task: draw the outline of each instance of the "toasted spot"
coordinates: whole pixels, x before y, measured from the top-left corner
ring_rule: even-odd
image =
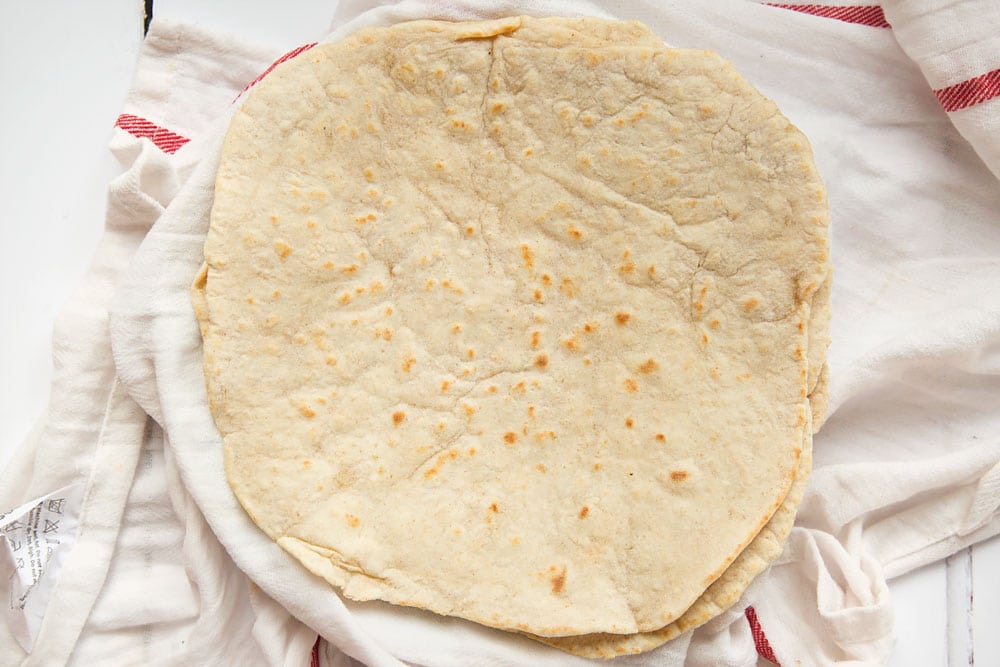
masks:
[[[631,428],[634,426],[634,422],[633,418],[629,417],[628,416],[625,420],[625,424],[626,428]]]
[[[495,513],[499,513],[499,511],[498,506],[496,502],[492,502],[494,503],[491,503],[488,509],[492,512]]]
[[[598,471],[602,468],[602,464],[598,462],[594,463],[592,467],[593,471]]]
[[[410,372],[413,366],[416,362],[415,358],[411,356],[404,359],[401,365],[402,370],[405,372]]]
[[[334,356],[330,355],[327,355],[325,360],[327,365],[335,365],[337,364],[337,360]]]
[[[717,318],[713,318],[713,319],[709,321],[709,324],[710,328],[714,329],[718,329],[721,323],[720,322]]]
[[[615,322],[619,325],[624,325],[630,320],[631,314],[624,312],[617,312],[615,315]]]
[[[504,102],[497,102],[492,105],[491,110],[495,113],[501,113],[505,108]]]
[[[509,431],[504,434],[503,439],[506,443],[511,444],[515,443],[517,440],[517,435],[514,431]]]
[[[574,297],[579,292],[570,278],[564,278],[561,283],[558,289],[564,294],[569,297]]]
[[[580,240],[583,235],[581,231],[571,224],[567,229],[567,235],[576,240]]]
[[[571,337],[573,338],[564,339],[560,341],[562,345],[568,349],[573,350],[578,350],[580,346],[575,337]]]
[[[717,380],[721,378],[721,373],[718,367],[712,367],[709,371],[712,378]]]
[[[459,324],[454,324],[451,328],[451,332],[453,333],[457,333],[461,331],[463,327]]]
[[[282,241],[278,241],[274,243],[275,251],[281,259],[285,259],[293,252],[293,247]]]
[[[754,310],[759,304],[758,299],[751,297],[744,302],[743,307],[746,312],[750,312]]]
[[[594,329],[593,325],[589,323],[585,323],[583,326],[583,331],[587,333],[591,333]]]
[[[356,516],[352,514],[348,513],[349,514],[345,514],[345,520],[347,524],[351,527],[358,527],[360,523],[360,519]]]
[[[530,417],[534,417],[535,415],[535,408],[533,405],[529,405],[527,409],[527,412]]]
[[[511,539],[511,544],[515,546],[519,545],[522,539],[518,536],[516,536]]]
[[[656,441],[661,442],[665,442],[666,439],[664,434],[660,433],[658,433],[654,436]]]
[[[542,274],[541,279],[543,285],[546,286],[550,286],[551,284],[551,276],[548,274]]]
[[[345,291],[338,300],[345,305],[349,303],[353,298],[351,294]]]
[[[363,172],[365,179],[369,182],[374,182],[375,178],[374,171],[370,168],[366,168]]]
[[[308,418],[312,418],[316,416],[316,412],[307,406],[300,406],[299,409],[300,414]]]
[[[589,513],[589,507],[587,506],[583,506],[580,510],[578,514],[578,515],[580,519],[584,519]]]
[[[450,386],[450,382],[448,380],[444,380],[441,384],[441,390],[442,392],[447,391]]]
[[[543,294],[541,290],[540,289],[536,289],[533,294],[534,300],[537,302],[541,302],[543,299]]]
[[[709,338],[707,334],[703,332],[701,336],[701,340],[702,344],[707,345],[709,342]]]
[[[626,378],[624,381],[624,385],[625,389],[629,392],[636,392],[638,389],[638,384],[635,379],[631,378]]]
[[[658,370],[659,366],[655,360],[650,358],[638,367],[638,372],[642,374],[650,374]]]
[[[473,235],[475,230],[473,226],[470,225],[465,228],[466,235]]]
[[[395,411],[392,415],[393,424],[398,425],[404,421],[406,417],[405,411]]]
[[[468,403],[463,403],[462,406],[464,411],[467,416],[470,416],[476,412],[476,408]]]
[[[688,472],[683,470],[674,470],[670,472],[670,477],[672,481],[677,482],[682,481],[688,477]]]
[[[467,453],[468,453],[469,456],[473,456],[475,455],[477,451],[476,448],[470,448]]]
[[[623,274],[629,274],[633,272],[635,268],[634,262],[629,261],[624,263],[619,266],[619,272]]]
[[[548,363],[548,358],[546,354],[539,354],[535,359],[534,364],[536,367],[543,368],[547,367]]]
[[[534,258],[533,253],[530,247],[526,244],[522,244],[521,249],[522,257],[524,264],[527,268],[533,268],[534,264]]]
[[[471,359],[475,358],[475,350],[472,348],[468,348],[466,352],[467,358]]]
[[[355,274],[358,270],[358,264],[352,264],[341,268],[340,271],[347,274]]]
[[[566,566],[557,569],[553,565],[550,569],[551,576],[550,577],[551,589],[554,594],[558,594],[564,589],[566,581]]]
[[[536,350],[539,346],[540,342],[540,332],[534,331],[531,336],[531,348]]]
[[[536,470],[537,470],[542,473],[547,473],[547,467],[543,464],[540,463],[536,465]]]

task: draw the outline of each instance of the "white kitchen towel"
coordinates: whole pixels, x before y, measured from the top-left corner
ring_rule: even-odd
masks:
[[[715,49],[728,58],[810,136],[830,192],[835,279],[831,419],[816,440],[816,472],[782,561],[745,596],[755,603],[753,633],[740,605],[721,619],[650,654],[615,661],[631,665],[753,665],[755,648],[785,664],[882,664],[891,648],[891,617],[884,577],[894,576],[999,531],[1000,296],[989,289],[1000,277],[1000,187],[952,124],[924,79],[887,28],[735,1],[619,6],[615,3],[407,3],[377,8],[361,0],[340,5],[334,23],[341,34],[358,26],[422,17],[471,18],[514,14],[599,14],[644,20],[673,45]],[[148,142],[117,137],[128,160],[146,157],[149,168],[129,171],[137,192],[127,205],[140,211],[153,200],[150,216],[123,215],[133,245],[117,255],[103,278],[111,282],[152,219],[157,222],[134,260],[113,307],[112,335],[121,386],[166,429],[150,426],[145,449],[135,431],[144,418],[119,391],[120,415],[102,405],[116,383],[102,358],[100,333],[89,337],[80,358],[106,371],[81,387],[62,375],[56,385],[77,390],[77,412],[131,428],[121,440],[129,458],[104,457],[90,444],[101,427],[79,431],[52,455],[73,455],[50,472],[44,456],[21,454],[14,469],[35,482],[10,493],[9,508],[65,478],[95,479],[91,511],[113,538],[116,511],[126,527],[161,526],[165,546],[155,553],[173,574],[162,580],[140,567],[146,547],[131,548],[121,528],[108,581],[81,632],[62,631],[47,617],[42,633],[70,652],[116,638],[116,650],[147,651],[151,664],[225,664],[218,642],[250,664],[305,664],[312,632],[271,602],[272,597],[327,639],[320,660],[338,665],[346,659],[331,644],[371,664],[467,665],[584,664],[532,642],[459,621],[379,604],[344,604],[270,543],[248,521],[223,483],[218,438],[205,404],[198,335],[186,292],[198,266],[220,134],[228,101],[210,78],[194,76],[171,103],[152,94],[149,104],[126,110],[118,125]],[[166,79],[177,63],[249,82],[270,57],[223,38],[185,45],[185,28],[155,22],[150,39],[163,53],[148,50],[136,81]],[[153,585],[161,610],[128,593],[116,569],[130,569],[131,581],[170,581],[170,586]],[[56,590],[61,619],[88,618],[87,596]],[[119,464],[136,477],[104,492],[98,484]],[[97,596],[101,581],[90,568],[87,590]],[[207,652],[185,655],[185,636]],[[264,593],[248,588],[237,566],[248,573]],[[102,318],[105,294],[88,302]],[[58,652],[34,664],[62,664]],[[34,438],[38,453],[51,438]],[[156,145],[177,154],[157,157]]]
[[[992,0],[968,0],[961,2],[946,0],[924,0],[918,3],[904,0],[886,0],[885,13],[902,48],[920,67],[941,105],[961,133],[971,144],[996,176],[1000,178],[1000,95],[1000,26],[997,3]]]
[[[788,664],[883,663],[892,648],[892,617],[885,580],[999,531],[996,467],[1000,457],[1000,386],[996,366],[1000,324],[1000,294],[981,288],[1000,281],[1000,187],[954,127],[920,72],[885,27],[740,2],[618,7],[605,3],[400,3],[365,11],[371,4],[361,0],[340,5],[334,38],[356,28],[414,18],[486,18],[515,13],[612,15],[645,21],[672,45],[717,49],[782,108],[810,137],[830,192],[835,277],[830,419],[815,445],[816,472],[786,554],[753,593],[754,617],[769,637],[770,655]],[[141,391],[158,399],[146,407],[162,415],[186,485],[239,566],[273,596],[347,652],[374,663],[390,656],[425,665],[497,664],[569,664],[573,660],[526,641],[456,621],[377,604],[342,604],[262,536],[239,509],[222,478],[218,436],[204,405],[197,332],[185,291],[201,260],[197,250],[206,226],[218,137],[189,184],[150,235],[144,267],[133,272],[117,302],[123,366],[134,356],[156,364],[155,382],[141,380]],[[750,638],[750,628],[740,620],[719,631],[721,621],[650,654],[621,660],[627,664],[681,664],[686,650],[688,664],[747,664],[750,641],[721,641],[722,636]],[[177,277],[176,283],[149,287],[152,274]]]
[[[0,512],[59,487],[76,483],[85,489],[77,532],[65,537],[70,545],[30,653],[18,642],[7,624],[0,624],[0,665],[198,665],[259,664],[307,667],[317,635],[257,589],[228,558],[178,480],[160,429],[124,390],[113,367],[107,307],[123,271],[150,228],[176,194],[197,159],[196,150],[180,151],[190,137],[207,132],[213,118],[226,110],[235,96],[281,52],[239,44],[180,25],[155,30],[144,43],[133,86],[111,145],[124,171],[109,187],[104,235],[88,274],[59,317],[53,336],[54,375],[48,410],[0,480]],[[343,655],[331,653],[326,664],[343,664]]]

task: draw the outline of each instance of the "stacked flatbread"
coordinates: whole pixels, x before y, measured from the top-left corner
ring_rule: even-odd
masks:
[[[415,22],[362,31],[340,42],[320,45],[279,67],[254,89],[233,118],[221,157],[204,270],[193,289],[203,334],[209,403],[223,439],[229,483],[253,521],[302,564],[353,600],[384,600],[522,633],[575,654],[606,657],[654,647],[724,611],[781,550],[809,471],[812,436],[824,414],[829,282],[826,199],[806,140],[774,106],[713,53],[668,48],[639,23],[521,17],[478,23]]]

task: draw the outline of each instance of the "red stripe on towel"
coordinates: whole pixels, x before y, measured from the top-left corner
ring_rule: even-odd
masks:
[[[757,652],[760,657],[771,662],[780,667],[780,664],[760,624],[753,606],[748,606],[745,610],[745,615],[748,622]]]
[[[311,654],[310,667],[320,667],[320,660],[319,653],[321,637],[317,635],[317,638],[313,646]]]
[[[816,16],[835,19],[845,22],[879,28],[891,28],[881,7],[876,5],[854,6],[836,6],[813,4],[790,4],[764,3],[769,6],[787,9]]]
[[[1000,96],[1000,68],[954,85],[934,90],[934,92],[945,112],[952,112],[982,103],[993,98]]]
[[[189,139],[157,125],[146,119],[130,114],[121,114],[115,122],[115,126],[120,128],[138,138],[147,138],[162,151],[168,154],[172,154],[189,141]]]
[[[283,55],[275,61],[257,77],[243,88],[237,98],[263,79],[279,65],[289,60],[314,47],[317,43],[314,42],[297,47]]]

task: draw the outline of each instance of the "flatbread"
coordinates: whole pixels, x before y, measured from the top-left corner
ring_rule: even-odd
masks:
[[[794,524],[796,510],[806,487],[811,467],[811,434],[805,441],[797,475],[785,500],[765,526],[715,582],[675,621],[657,630],[626,635],[603,633],[565,637],[539,637],[530,635],[533,639],[570,653],[589,658],[609,658],[651,650],[684,633],[697,628],[734,605],[746,589],[781,553],[785,542]]]
[[[254,521],[290,553],[355,600],[380,599],[546,637],[656,633],[684,616],[782,507],[802,462],[822,373],[811,330],[826,332],[815,303],[827,279],[825,198],[805,140],[774,107],[714,54],[663,48],[632,24],[515,18],[475,24],[419,22],[372,30],[317,48],[275,70],[236,113],[223,149],[206,252],[207,272],[198,285],[210,406],[223,436],[229,484]],[[745,574],[729,581],[724,598],[747,584]]]

